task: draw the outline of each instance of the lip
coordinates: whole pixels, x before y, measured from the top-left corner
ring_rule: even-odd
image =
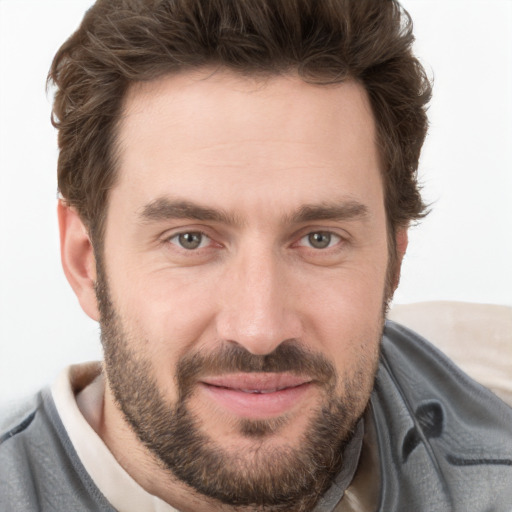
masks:
[[[211,377],[202,379],[200,385],[207,394],[209,399],[213,400],[217,405],[235,415],[249,419],[262,419],[276,417],[284,414],[292,409],[302,401],[313,385],[313,381],[310,378],[288,374],[266,373],[240,373]]]

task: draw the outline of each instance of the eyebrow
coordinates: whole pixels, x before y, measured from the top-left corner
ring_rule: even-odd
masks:
[[[222,210],[207,208],[192,202],[179,200],[177,201],[162,197],[155,200],[145,205],[139,216],[141,220],[145,222],[158,221],[173,219],[191,219],[201,221],[212,221],[232,225],[240,224],[239,220],[234,216]]]
[[[290,217],[290,221],[297,224],[320,220],[332,220],[336,221],[353,220],[363,220],[368,217],[368,209],[366,205],[354,200],[342,201],[331,204],[327,203],[307,205],[302,206],[299,210]]]
[[[172,219],[190,219],[200,221],[206,221],[217,222],[229,225],[242,225],[240,218],[221,209],[214,209],[205,207],[189,201],[181,200],[173,200],[162,196],[144,206],[139,216],[141,222],[155,222]],[[364,204],[354,200],[350,200],[332,203],[310,204],[303,205],[295,212],[284,217],[285,223],[298,224],[314,221],[325,220],[343,221],[348,220],[364,220],[368,215],[368,209]]]

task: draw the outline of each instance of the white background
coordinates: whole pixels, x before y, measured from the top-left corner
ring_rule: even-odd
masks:
[[[430,110],[431,130],[421,161],[421,178],[426,199],[434,207],[431,215],[419,226],[411,229],[409,250],[404,263],[401,286],[395,296],[395,303],[445,299],[492,303],[512,304],[512,0],[404,0],[403,4],[412,15],[416,29],[416,51],[435,80],[434,97]],[[51,100],[45,95],[45,77],[55,51],[76,27],[91,0],[0,0],[0,402],[5,402],[32,392],[52,381],[61,368],[70,363],[101,357],[97,325],[82,312],[60,269],[56,214],[56,134],[49,121]]]

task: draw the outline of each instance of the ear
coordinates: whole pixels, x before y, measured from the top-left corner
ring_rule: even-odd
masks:
[[[401,265],[402,261],[407,249],[408,243],[408,226],[404,227],[398,227],[395,234],[397,257]]]
[[[394,274],[393,278],[392,287],[393,293],[398,286],[400,281],[400,277],[402,262],[406,252],[408,244],[408,226],[401,226],[396,229],[395,236],[396,258],[394,269]]]
[[[86,228],[75,209],[66,205],[63,201],[59,201],[58,208],[58,214],[60,237],[61,258],[63,269],[67,279],[75,293],[84,312],[94,320],[99,321],[99,313],[94,286],[96,279],[96,267],[93,247]]]

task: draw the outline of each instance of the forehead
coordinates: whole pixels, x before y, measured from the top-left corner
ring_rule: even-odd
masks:
[[[341,149],[354,146],[353,142],[359,137],[374,139],[374,120],[364,87],[353,81],[329,85],[310,84],[293,75],[259,77],[242,75],[226,70],[211,71],[205,69],[167,76],[157,80],[133,84],[129,89],[124,104],[123,117],[121,123],[121,139],[134,138],[147,143],[154,140],[155,129],[173,136],[174,144],[181,149],[198,148],[198,143],[209,142],[236,141],[240,138],[249,139],[256,136],[263,142],[285,142],[289,136],[307,146],[315,143],[320,150],[325,146],[337,146]],[[350,139],[339,137],[340,129],[348,127],[351,134]],[[279,124],[279,132],[271,129],[276,120]],[[169,136],[165,143],[173,143]],[[317,135],[311,140],[313,131]]]
[[[281,205],[296,195],[296,203],[328,200],[332,186],[337,186],[339,195],[370,192],[381,193],[379,166],[373,115],[364,88],[353,81],[329,86],[308,84],[296,76],[248,77],[225,71],[201,70],[163,77],[159,80],[133,85],[126,96],[119,132],[120,153],[120,176],[112,194],[128,193],[134,202],[154,200],[158,189],[160,194],[180,194],[186,197],[198,195],[214,203],[216,196],[229,197],[234,201],[246,190],[251,190],[256,201],[259,191],[270,201],[276,201]],[[276,193],[276,188],[286,186],[288,193],[287,199]]]

